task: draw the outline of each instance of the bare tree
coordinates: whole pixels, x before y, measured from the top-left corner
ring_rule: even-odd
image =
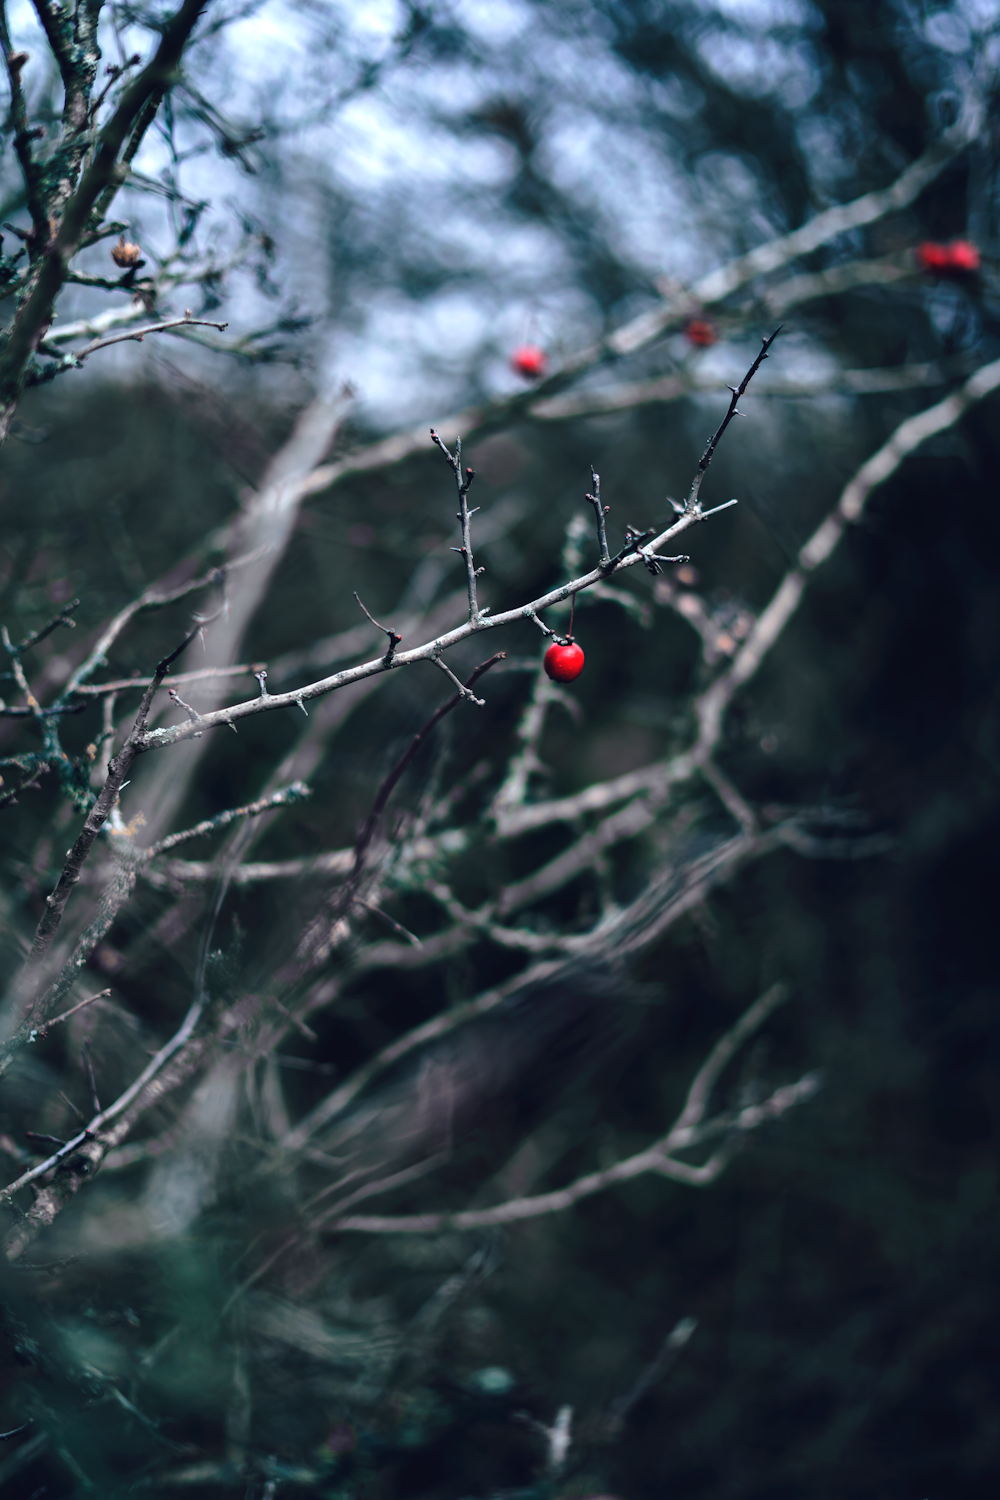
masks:
[[[951,385],[943,400],[904,420],[853,475],[761,610],[724,610],[697,589],[675,544],[736,503],[703,499],[713,457],[777,338],[771,331],[726,405],[668,524],[610,541],[598,474],[581,477],[580,513],[568,523],[564,558],[544,592],[496,610],[481,602],[469,440],[519,418],[540,422],[678,397],[696,381],[625,381],[600,398],[574,384],[604,361],[632,355],[711,309],[731,307],[734,327],[835,291],[830,275],[794,269],[799,258],[910,203],[973,139],[977,123],[966,118],[893,182],[733,261],[689,288],[668,287],[661,306],[575,354],[528,392],[327,460],[351,397],[338,392],[311,405],[222,541],[223,560],[185,581],[146,588],[81,651],[63,687],[44,703],[32,687],[31,653],[51,632],[73,626],[71,605],[22,640],[3,634],[16,694],[1,710],[42,742],[2,761],[18,779],[5,804],[52,775],[83,822],[45,903],[8,1006],[1,1069],[74,1017],[128,1012],[110,992],[81,994],[83,970],[144,884],[207,912],[187,1014],[172,1033],[145,1034],[147,1056],[107,1104],[101,1057],[83,1049],[89,1106],[63,1138],[41,1134],[0,1196],[12,1217],[3,1250],[15,1267],[98,1172],[142,1170],[128,1226],[136,1244],[155,1235],[155,1212],[172,1213],[174,1233],[191,1223],[229,1174],[248,1192],[286,1194],[278,1230],[250,1248],[218,1318],[232,1332],[234,1393],[228,1459],[173,1453],[156,1471],[169,1484],[278,1483],[273,1459],[253,1447],[242,1345],[250,1334],[358,1367],[308,1303],[267,1290],[306,1252],[317,1277],[349,1236],[460,1236],[572,1211],[582,1201],[647,1175],[694,1187],[712,1185],[752,1136],[813,1097],[820,1083],[814,1068],[789,1081],[734,1080],[741,1052],[790,993],[771,985],[718,1040],[682,1095],[675,1123],[642,1148],[541,1189],[487,1177],[474,1204],[456,1204],[446,1173],[462,1130],[559,1036],[599,1025],[626,992],[624,965],[746,866],[784,848],[808,858],[854,859],[885,852],[891,841],[835,808],[757,806],[722,764],[729,711],[781,641],[812,581],[880,487],[930,436],[950,429],[1000,385],[1000,361],[959,373],[924,366],[837,377],[855,391]],[[359,473],[376,473],[418,449],[435,444],[457,487],[461,587],[443,601],[370,614],[332,641],[311,643],[267,663],[246,659],[245,632],[270,586],[303,500]],[[560,797],[539,792],[545,728],[573,699],[543,672],[528,643],[566,643],[575,614],[595,598],[627,610],[673,611],[698,635],[698,669],[668,755]],[[65,49],[66,133],[67,176],[45,186],[27,138],[18,148],[27,186],[39,195],[19,301],[0,368],[7,431],[77,250],[100,235],[121,162],[163,98],[200,10],[186,5],[167,26],[153,62],[120,90],[109,122],[96,131],[94,51],[82,62],[47,10],[52,50]],[[308,780],[340,722],[338,705],[421,663],[449,678],[448,692],[380,783],[354,844],[279,861],[248,859],[255,831],[310,792]],[[362,974],[426,969],[481,942],[513,964],[508,977],[384,1038],[293,1121],[276,1066],[289,1039],[308,1041]],[[429,778],[415,806],[389,821],[405,774],[445,720],[475,714],[501,671],[521,672],[529,686],[484,808],[465,802],[479,771],[443,788]],[[183,828],[170,827],[215,730],[237,732],[249,719],[301,712],[301,735],[252,799]],[[251,988],[212,969],[217,921],[230,891],[308,876],[296,930],[280,934],[266,976]],[[487,1269],[481,1245],[406,1330],[370,1347],[351,1388],[356,1404],[402,1390],[448,1309]],[[484,838],[501,847],[551,828],[567,836],[475,906],[466,898],[462,863]],[[139,617],[195,597],[199,613],[163,632],[162,653],[141,678],[101,678],[113,646]],[[669,857],[646,857],[641,890],[620,901],[607,872],[610,852],[658,833]],[[837,287],[903,284],[924,274],[910,255],[838,267]],[[587,922],[529,920],[584,873],[597,895]],[[142,783],[142,807],[126,820],[121,798],[138,767],[187,755],[174,788]],[[567,1406],[542,1430],[550,1476],[563,1474],[574,1443],[573,1412]],[[495,629],[508,645],[461,678],[446,655]],[[701,786],[725,829],[695,842],[688,813],[691,785]],[[60,726],[101,707],[102,723],[82,756],[66,752]],[[219,852],[207,862],[175,857],[179,845],[229,828]],[[147,1419],[115,1375],[89,1373],[100,1395]],[[418,894],[436,913],[419,931],[406,925],[406,899]],[[329,1468],[300,1464],[294,1482],[307,1489],[327,1483]],[[691,1336],[678,1324],[646,1385]],[[357,1212],[359,1204],[394,1195],[408,1212]],[[180,658],[200,638],[214,656],[200,668]],[[4,38],[15,108],[21,70]],[[583,555],[591,512],[597,525],[590,567]],[[377,655],[343,667],[382,634]],[[611,1414],[620,1428],[632,1402],[623,1396]],[[624,586],[634,578],[650,591],[648,601]],[[805,389],[775,381],[771,396]]]

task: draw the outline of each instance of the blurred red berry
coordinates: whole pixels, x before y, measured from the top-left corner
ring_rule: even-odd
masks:
[[[558,682],[569,682],[575,680],[583,670],[585,658],[582,648],[573,641],[564,644],[555,643],[547,649],[544,659],[544,670],[551,679]]]
[[[942,244],[931,242],[923,242],[917,247],[916,258],[919,265],[925,271],[939,274],[947,269],[949,258],[948,247]]]
[[[694,347],[709,347],[718,341],[718,334],[713,324],[709,320],[696,318],[689,321],[684,330],[685,336]]]
[[[934,242],[922,242],[916,249],[916,259],[921,269],[933,275],[941,276],[969,274],[979,270],[981,263],[980,253],[975,244],[966,240],[957,240],[948,245]]]
[[[979,251],[975,244],[965,240],[959,240],[952,243],[950,247],[950,263],[952,268],[961,272],[974,272],[980,270],[981,260]]]
[[[548,361],[545,351],[536,345],[526,344],[515,349],[510,358],[511,368],[519,375],[526,379],[533,380],[541,378],[546,372]]]

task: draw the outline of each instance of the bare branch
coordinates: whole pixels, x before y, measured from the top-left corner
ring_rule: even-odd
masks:
[[[973,405],[1000,387],[1000,360],[980,368],[960,389],[933,407],[901,423],[885,445],[864,463],[843,491],[837,506],[799,552],[799,565],[786,575],[729,667],[696,701],[700,735],[692,747],[666,759],[602,783],[594,783],[575,795],[511,808],[504,814],[500,832],[511,838],[553,822],[570,821],[644,793],[662,799],[671,786],[686,780],[698,771],[719,741],[723,714],[738,689],[754,676],[798,606],[811,573],[829,557],[848,525],[859,520],[869,497],[927,438],[956,424]]]
[[[309,701],[386,670],[383,658],[377,658],[282,694],[269,694],[266,699],[258,698],[204,715],[199,726],[177,725],[150,731],[143,741],[143,750],[158,749],[191,737],[193,733],[233,722],[257,713],[297,706],[301,700]],[[419,647],[395,654],[392,666],[397,667],[434,659],[453,646],[481,631],[526,621],[535,622],[538,613],[569,598],[574,594],[603,581],[607,570],[598,569],[551,590],[533,601],[496,615],[480,610],[476,619],[443,634]],[[658,548],[679,534],[716,512],[685,513],[660,535],[651,541],[647,550]],[[646,561],[637,549],[615,560],[616,571]],[[641,539],[637,537],[634,546],[640,545]],[[553,633],[543,625],[546,634]],[[732,502],[718,508],[726,509]]]
[[[180,57],[207,0],[182,0],[181,6],[164,27],[155,56],[125,90],[115,112],[100,133],[92,159],[63,205],[58,230],[33,268],[31,281],[15,314],[4,349],[0,353],[0,437],[6,437],[24,387],[28,361],[51,322],[54,301],[64,283],[69,264],[79,247],[99,198],[116,182],[119,150],[143,110],[171,86]],[[86,92],[80,93],[83,76],[74,69],[72,80],[66,82],[65,123],[86,125]],[[38,10],[47,34],[59,26],[47,7],[39,4]],[[61,37],[58,44],[49,37],[50,44],[65,69]],[[91,20],[96,31],[96,11]],[[75,120],[82,106],[82,119]]]
[[[0,44],[3,50],[11,98],[10,109],[10,120],[14,130],[14,145],[25,187],[27,205],[32,221],[32,235],[36,243],[43,244],[48,236],[48,218],[41,186],[41,168],[32,155],[31,142],[35,134],[30,128],[21,75],[28,58],[26,53],[14,51],[8,24],[6,0],[0,2]]]
[[[543,960],[470,1001],[456,1006],[405,1033],[372,1057],[323,1100],[279,1142],[280,1154],[300,1152],[309,1140],[347,1110],[351,1103],[373,1080],[417,1050],[495,1010],[513,991],[547,980],[564,966],[567,956],[582,961],[613,948],[623,956],[648,945],[691,910],[701,906],[712,891],[750,861],[767,855],[783,845],[780,828],[749,838],[742,836],[724,842],[680,871],[668,871],[633,903],[585,934],[551,938],[545,946],[564,957]],[[350,971],[352,978],[373,968],[422,966],[477,942],[484,928],[478,922],[462,924],[423,942],[421,950],[401,944],[380,944],[361,951],[353,960]],[[533,935],[507,928],[512,947],[519,935],[528,940],[523,947],[536,949],[543,945],[530,943]]]
[[[19,654],[37,645],[61,625],[71,629],[75,628],[76,622],[71,617],[73,613],[80,605],[80,599],[74,599],[62,608],[58,614],[45,625],[19,643],[16,649]]]
[[[402,641],[403,637],[392,628],[379,624],[370,613],[355,590],[354,596],[363,612],[375,627],[386,634],[388,638],[388,647],[386,655],[383,659],[383,664],[387,667],[391,665],[396,646]]]
[[[734,1156],[743,1137],[816,1095],[820,1082],[815,1075],[806,1075],[795,1083],[775,1090],[765,1101],[720,1118],[718,1131],[727,1135],[723,1145],[700,1167],[677,1160],[673,1154],[702,1138],[695,1135],[696,1126],[702,1121],[709,1092],[728,1062],[787,996],[784,986],[776,986],[758,1001],[718,1043],[693,1082],[678,1120],[668,1133],[648,1148],[605,1169],[582,1176],[562,1189],[513,1200],[485,1209],[391,1217],[357,1216],[336,1219],[327,1226],[331,1232],[392,1233],[435,1233],[445,1230],[463,1230],[511,1223],[568,1210],[579,1201],[619,1184],[652,1172],[692,1186],[705,1186],[716,1180]]]
[[[461,524],[462,548],[452,549],[461,553],[466,565],[469,612],[469,620],[475,626],[479,616],[476,577],[486,569],[475,569],[471,539],[471,517],[475,510],[470,511],[468,505],[468,492],[475,477],[475,471],[471,468],[462,469],[461,457],[462,445],[461,437],[457,437],[454,456],[449,449],[432,427],[430,431],[431,439],[441,450],[454,473],[460,508],[457,518]]]
[[[68,853],[57,885],[46,899],[45,910],[37,930],[21,979],[22,991],[29,991],[61,923],[66,906],[99,832],[110,816],[135,757],[140,752],[154,695],[172,663],[208,622],[203,618],[185,635],[180,644],[157,664],[153,681],[145,692],[136,718],[124,745],[109,765],[107,779],[102,790],[87,815],[83,828]],[[0,1055],[0,1069],[10,1064],[13,1043],[33,1025],[45,1019],[41,1012],[45,998],[54,998],[50,991],[43,997],[35,987],[14,1037],[6,1043]]]
[[[837,505],[799,552],[798,567],[789,571],[727,672],[699,699],[700,746],[716,742],[720,734],[722,714],[737,690],[753,676],[797,608],[804,592],[808,576],[830,556],[848,526],[858,521],[872,492],[894,474],[906,458],[932,436],[955,425],[971,407],[1000,386],[1000,359],[982,367],[957,391],[938,404],[901,423],[884,446],[862,465],[842,493]]]
[[[82,686],[88,677],[106,662],[107,653],[129,623],[137,614],[161,609],[207,587],[223,585],[231,573],[255,563],[263,553],[258,549],[217,567],[213,567],[206,573],[170,589],[159,591],[155,585],[125,606],[109,623],[84,661],[76,668],[63,689],[63,698],[71,697],[79,691],[87,691]],[[139,679],[144,686],[153,685],[155,677]],[[120,691],[119,687],[111,683],[109,690]],[[103,688],[89,690],[103,692]]]
[[[222,331],[228,327],[228,323],[218,323],[196,318],[186,313],[183,317],[171,319],[126,332],[108,335],[94,340],[83,348],[58,356],[58,364],[41,370],[28,382],[36,384],[46,381],[67,370],[79,368],[87,357],[101,349],[129,341],[142,342],[147,335],[170,331],[185,327],[209,327]],[[56,350],[49,350],[43,340],[37,348],[40,354],[58,354]]]
[[[758,247],[697,281],[689,290],[679,289],[651,311],[641,314],[605,338],[580,349],[529,390],[484,405],[469,408],[437,425],[436,431],[443,442],[453,441],[459,433],[485,435],[523,414],[546,416],[546,404],[573,379],[599,365],[643,350],[669,330],[682,327],[693,311],[714,307],[759,276],[775,271],[849,232],[909,205],[975,138],[979,130],[978,105],[971,99],[965,115],[889,186],[820,213],[800,229]],[[390,436],[315,470],[309,480],[309,493],[320,493],[353,474],[383,469],[422,451],[426,440],[426,427]]]
[[[105,989],[84,999],[60,1015],[48,1021],[38,1034],[44,1037],[51,1028],[65,1021],[82,1009],[100,999],[107,998],[111,993],[111,989]]]
[[[598,538],[599,562],[602,567],[610,567],[611,560],[607,542],[605,522],[605,518],[610,509],[602,504],[600,493],[600,477],[592,466],[591,470],[592,484],[592,491],[584,497],[594,506]]]
[[[464,684],[458,683],[458,692],[438,708],[417,733],[399,760],[383,781],[378,791],[371,811],[360,833],[354,852],[354,867],[357,872],[362,868],[367,851],[388,801],[399,780],[416,755],[420,747],[440,721],[456,707],[463,697],[471,696],[470,689],[477,680],[504,658],[505,654],[501,652],[479,665]]]
[[[311,796],[311,789],[303,783],[297,782],[243,806],[226,810],[189,828],[162,839],[141,852],[146,862],[191,838],[205,836],[239,819],[255,816],[267,810],[301,801]]]
[[[271,880],[294,879],[318,875],[334,877],[348,874],[354,863],[354,848],[327,852],[319,855],[272,862],[248,862],[237,865],[229,874],[230,883],[236,886],[249,885]],[[218,871],[217,862],[170,860],[156,868],[142,868],[142,876],[148,883],[161,888],[171,888],[188,881],[202,882],[216,878]]]
[[[714,435],[710,438],[700,461],[690,489],[686,505],[687,510],[699,509],[699,494],[704,477],[720,441],[730,423],[739,414],[738,401],[744,395],[751,380],[768,356],[768,352],[781,330],[780,326],[774,333],[762,339],[761,349],[738,387],[731,388],[732,394],[729,408]]]

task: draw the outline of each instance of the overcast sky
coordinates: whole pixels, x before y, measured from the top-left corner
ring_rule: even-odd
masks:
[[[270,133],[241,154],[252,173],[218,151],[218,131],[185,114],[192,100],[177,98],[177,141],[189,155],[176,178],[187,199],[212,203],[197,232],[201,248],[237,242],[241,211],[252,215],[277,241],[276,297],[264,297],[250,274],[233,280],[222,315],[242,331],[292,306],[317,320],[306,340],[318,382],[350,378],[367,418],[380,427],[450,408],[474,388],[495,393],[516,385],[506,359],[516,343],[535,340],[558,354],[592,338],[607,316],[582,278],[566,213],[591,226],[633,283],[612,317],[626,318],[655,296],[656,277],[690,280],[731,254],[733,221],[751,243],[787,228],[761,200],[753,171],[736,154],[705,157],[693,184],[662,121],[695,119],[701,101],[680,82],[642,77],[613,50],[610,24],[594,3],[531,4],[526,0],[457,0],[433,10],[463,41],[451,57],[401,45],[407,12],[391,0],[268,0],[202,42],[190,62],[191,78],[237,137],[264,121]],[[690,42],[738,94],[780,96],[808,150],[817,203],[851,197],[850,164],[834,123],[809,108],[820,81],[818,13],[806,0],[700,0],[690,10]],[[566,210],[547,223],[515,210],[505,196],[522,163],[511,139],[468,123],[502,99],[526,106],[537,141],[533,163]],[[1000,16],[1000,0],[956,0],[923,23],[929,41],[961,63]],[[121,199],[146,252],[164,254],[172,241],[162,199],[143,192]],[[29,0],[16,0],[11,16],[15,41],[41,59],[45,49]],[[135,165],[151,179],[171,168],[166,140],[151,133]],[[119,35],[124,52],[149,51],[149,33],[131,27]],[[102,32],[106,59],[118,54],[110,10]],[[210,5],[203,28],[224,10]]]

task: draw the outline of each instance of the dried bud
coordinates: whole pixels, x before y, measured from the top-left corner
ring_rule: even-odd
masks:
[[[124,269],[131,269],[136,267],[140,264],[142,257],[142,252],[139,245],[125,240],[124,236],[121,236],[118,242],[111,250],[111,256],[116,265]]]
[[[30,56],[27,52],[19,51],[9,53],[7,61],[11,74],[17,76],[29,60]]]

